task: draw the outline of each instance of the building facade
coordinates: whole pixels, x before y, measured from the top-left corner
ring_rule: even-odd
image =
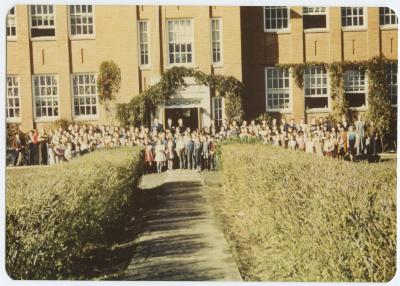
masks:
[[[53,5],[18,5],[9,11],[7,18],[7,122],[19,124],[23,131],[36,127],[46,126],[59,119],[100,123],[110,122],[115,124],[115,119],[107,113],[98,98],[96,84],[97,74],[101,61],[113,60],[121,69],[121,86],[116,102],[126,102],[159,80],[163,72],[173,66],[184,66],[196,69],[208,74],[220,74],[235,77],[244,83],[243,99],[246,116],[250,118],[265,112],[282,114],[289,118],[309,120],[310,116],[322,116],[330,113],[329,77],[324,71],[316,67],[305,70],[304,88],[296,87],[289,71],[276,68],[276,64],[314,62],[329,62],[353,60],[365,60],[378,55],[397,60],[397,16],[388,8],[342,7],[282,7],[159,6]],[[174,118],[185,117],[195,126],[209,125],[211,118],[220,123],[224,117],[224,99],[216,95],[207,87],[198,85],[188,78],[189,87],[160,107],[159,114],[163,122],[168,117]],[[346,75],[346,93],[356,109],[363,111],[368,107],[367,96],[367,75],[355,71]],[[393,66],[391,88],[393,97],[397,99],[397,66]]]
[[[327,72],[320,67],[311,67],[306,69],[304,73],[304,84],[303,88],[298,87],[291,75],[291,70],[286,71],[275,67],[279,64],[328,63],[346,61],[363,61],[379,56],[397,60],[398,56],[398,18],[390,8],[368,7],[301,7],[269,6],[267,7],[246,7],[241,10],[242,21],[243,81],[246,87],[244,94],[245,112],[257,114],[266,112],[274,114],[278,113],[288,118],[303,119],[308,122],[312,117],[327,116],[332,109],[332,101],[330,96],[329,79]],[[357,70],[345,73],[344,78],[346,95],[350,107],[361,112],[366,111],[368,107],[368,75]],[[389,66],[390,85],[393,107],[397,107],[397,65]]]

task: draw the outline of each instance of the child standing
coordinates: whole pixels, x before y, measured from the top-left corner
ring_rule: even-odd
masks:
[[[145,172],[147,173],[151,173],[152,163],[154,161],[153,150],[152,144],[149,142],[147,138],[144,141],[144,154],[145,168]]]
[[[162,172],[162,168],[166,160],[165,150],[165,146],[160,139],[157,139],[155,149],[155,160],[157,164],[157,172],[160,173]]]

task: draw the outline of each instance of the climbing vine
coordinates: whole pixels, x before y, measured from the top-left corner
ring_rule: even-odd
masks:
[[[368,100],[369,108],[367,114],[367,118],[372,122],[377,131],[381,134],[388,134],[392,133],[396,119],[396,115],[392,108],[390,95],[387,82],[387,63],[378,58],[375,58],[368,63],[368,85],[369,89]]]
[[[388,86],[386,74],[386,68],[388,64],[397,63],[397,60],[390,60],[383,57],[375,57],[366,61],[348,61],[328,63],[312,62],[297,64],[280,64],[276,66],[285,69],[291,68],[292,75],[298,87],[303,88],[304,84],[304,71],[307,67],[314,66],[321,66],[328,71],[330,82],[330,95],[332,99],[332,111],[330,115],[333,120],[339,121],[343,115],[352,120],[355,114],[349,107],[349,104],[345,96],[344,77],[345,72],[349,70],[355,70],[360,69],[363,71],[368,71],[368,108],[367,117],[374,125],[377,130],[380,134],[387,134],[392,131],[395,115],[392,108],[388,90]]]
[[[226,98],[225,111],[228,118],[240,120],[243,116],[241,93],[243,86],[241,82],[232,76],[214,75],[208,75],[200,71],[184,67],[173,67],[163,73],[159,82],[153,85],[133,98],[129,103],[118,104],[117,111],[117,119],[124,125],[138,125],[150,121],[150,115],[155,115],[158,106],[176,94],[182,89],[186,87],[185,77],[193,77],[197,84],[207,85],[216,92],[218,96],[222,96]]]

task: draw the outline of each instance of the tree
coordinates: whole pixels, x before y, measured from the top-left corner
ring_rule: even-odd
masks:
[[[105,102],[105,107],[108,112],[109,110],[109,102],[115,99],[115,97],[118,92],[120,88],[121,80],[121,70],[115,62],[111,61],[103,61],[100,65],[97,81],[97,85],[99,94],[99,99],[101,103]]]

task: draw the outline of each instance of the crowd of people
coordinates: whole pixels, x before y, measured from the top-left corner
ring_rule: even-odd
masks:
[[[255,139],[265,144],[327,157],[351,160],[353,161],[363,159],[376,160],[378,151],[378,135],[371,122],[366,129],[366,124],[359,114],[357,120],[351,125],[345,117],[341,122],[334,123],[325,118],[312,118],[310,123],[306,124],[302,119],[297,124],[292,118],[288,123],[284,117],[279,121],[273,118],[270,123],[266,120],[242,122],[224,120],[220,126],[216,126],[214,121],[208,126],[201,129],[193,130],[185,126],[182,118],[175,123],[169,118],[165,127],[155,118],[150,126],[131,127],[127,128],[116,126],[105,125],[71,124],[66,128],[32,130],[25,136],[21,136],[18,132],[12,140],[11,148],[15,154],[13,161],[13,165],[52,165],[67,161],[98,149],[125,146],[142,146],[144,150],[144,161],[147,172],[161,172],[178,168],[182,169],[211,170],[216,169],[216,153],[218,141],[234,138],[241,140]]]

